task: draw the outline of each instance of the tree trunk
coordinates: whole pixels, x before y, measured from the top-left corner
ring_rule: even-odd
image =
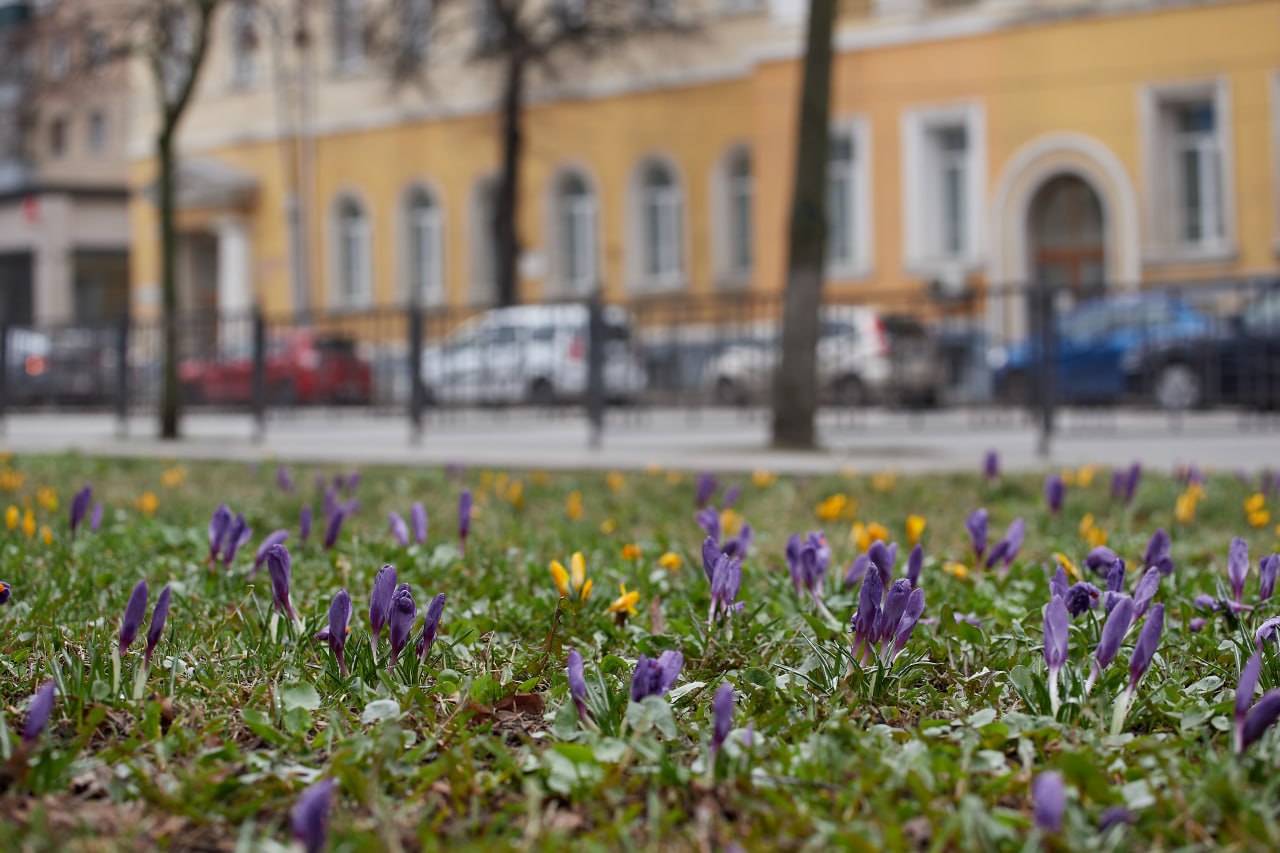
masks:
[[[162,380],[160,404],[160,434],[163,439],[176,439],[179,434],[178,341],[178,288],[176,264],[177,238],[175,218],[173,135],[168,128],[157,136],[160,251],[161,257],[162,321]]]
[[[789,255],[783,308],[782,351],[774,382],[772,436],[774,446],[808,448],[815,445],[815,418],[818,402],[816,352],[826,253],[825,182],[829,140],[829,112],[832,42],[836,0],[810,0],[789,233]]]
[[[523,142],[522,119],[526,60],[518,51],[507,57],[507,72],[501,104],[501,126],[502,163],[493,214],[494,245],[497,256],[494,260],[494,274],[497,303],[502,306],[515,305],[518,301],[518,262],[521,249],[517,229],[520,171]]]

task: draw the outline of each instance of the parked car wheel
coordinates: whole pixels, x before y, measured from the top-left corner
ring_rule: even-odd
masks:
[[[534,406],[549,407],[555,404],[556,398],[554,389],[550,381],[545,378],[537,378],[530,384],[528,395],[529,402]]]
[[[1183,363],[1170,363],[1162,366],[1156,376],[1152,390],[1153,399],[1161,409],[1168,411],[1184,411],[1198,407],[1204,398],[1201,379],[1191,367]]]
[[[866,389],[860,377],[852,374],[847,374],[836,379],[832,386],[832,392],[835,403],[840,406],[851,407],[863,405],[866,401]]]

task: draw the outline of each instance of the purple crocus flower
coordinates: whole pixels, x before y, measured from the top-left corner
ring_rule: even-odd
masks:
[[[1117,468],[1112,470],[1110,487],[1111,497],[1116,500],[1122,500],[1124,496],[1126,483],[1126,473],[1124,469]]]
[[[1274,637],[1280,629],[1280,617],[1272,617],[1262,622],[1255,634],[1255,645],[1260,650],[1262,645],[1265,641]],[[1210,609],[1214,610],[1218,609],[1218,602],[1207,596],[1198,596],[1197,599],[1207,598],[1213,604]],[[1200,602],[1197,600],[1197,606],[1201,606]]]
[[[443,592],[433,597],[425,612],[423,629],[416,646],[416,654],[425,661],[433,646],[437,636],[446,600],[446,596]]]
[[[1161,576],[1158,569],[1152,568],[1146,571],[1137,583],[1134,593],[1135,620],[1140,619],[1145,615],[1159,587]]]
[[[289,618],[296,621],[296,617],[292,608],[290,600],[290,589],[291,557],[286,545],[278,544],[269,548],[265,560],[272,585],[273,603],[278,610],[287,614]]]
[[[890,657],[890,663],[904,649],[921,617],[925,606],[925,597],[923,589],[915,588],[909,596],[902,616],[899,620],[894,635],[894,641]],[[975,620],[969,619],[970,624],[975,624]],[[976,626],[981,627],[980,620]]]
[[[886,593],[876,620],[874,631],[874,642],[881,644],[893,638],[905,609],[912,590],[909,580],[900,579],[893,582]]]
[[[1119,648],[1133,621],[1133,601],[1129,596],[1121,594],[1117,598],[1101,632],[1095,655],[1095,660],[1085,686],[1086,694],[1090,691],[1103,670],[1107,668],[1117,655]]]
[[[248,526],[241,512],[236,517],[229,529],[223,543],[223,564],[228,567],[233,563],[240,548],[249,541],[252,535],[252,528]]]
[[[1105,810],[1099,821],[1097,830],[1099,834],[1105,833],[1113,827],[1123,824],[1128,824],[1132,823],[1133,818],[1128,809],[1123,806],[1114,806]]]
[[[294,481],[288,468],[283,464],[278,464],[276,471],[276,482],[279,489],[288,494],[292,494],[295,489]]]
[[[742,580],[741,559],[721,553],[713,566],[710,580],[711,592],[711,601],[708,623],[713,624],[717,615],[727,618],[735,611],[741,608],[742,604],[736,601]]]
[[[1096,573],[1103,574],[1108,572],[1117,558],[1116,553],[1110,548],[1106,546],[1097,546],[1087,554],[1083,562],[1085,567]]]
[[[74,538],[77,529],[88,513],[92,499],[92,487],[87,484],[73,496],[70,507],[70,532]]]
[[[843,579],[843,584],[845,588],[861,583],[867,574],[871,565],[871,561],[869,555],[864,553],[860,555],[852,562]]]
[[[290,532],[286,529],[277,529],[266,536],[255,552],[253,567],[249,578],[255,577],[260,568],[265,561],[268,550],[274,545],[281,544],[288,540]]]
[[[1065,496],[1066,487],[1060,475],[1053,473],[1046,477],[1044,489],[1047,505],[1051,513],[1056,516],[1061,509]]]
[[[426,544],[428,537],[428,515],[424,505],[420,502],[416,502],[412,504],[410,512],[410,524],[413,535],[414,541],[420,544]]]
[[[732,720],[734,704],[734,690],[732,685],[726,681],[720,686],[715,695],[712,703],[713,717],[713,727],[711,745],[711,752],[713,756],[720,750],[732,728]]]
[[[585,680],[583,660],[578,650],[571,650],[567,657],[566,673],[571,697],[576,707],[581,720],[588,721],[591,717],[587,704],[588,692]]]
[[[713,507],[708,506],[698,510],[695,517],[697,523],[707,536],[712,538],[718,542],[721,536],[720,519],[719,512]]]
[[[1069,582],[1064,567],[1059,563],[1055,572],[1051,577],[1049,583],[1050,593],[1051,597],[1065,597],[1069,588]]]
[[[299,522],[299,538],[301,543],[305,544],[310,535],[313,518],[313,513],[312,508],[309,504],[303,506],[300,511]]]
[[[328,643],[338,662],[341,674],[346,678],[350,674],[344,659],[344,650],[349,630],[349,626],[352,610],[352,603],[349,595],[345,588],[339,590],[332,600],[328,613]]]
[[[718,488],[718,483],[716,477],[712,474],[708,472],[704,472],[698,475],[695,484],[695,507],[701,509],[707,505]]]
[[[1200,633],[1207,624],[1208,620],[1203,617],[1194,617],[1188,621],[1188,627],[1191,632],[1196,633]]]
[[[1000,469],[999,456],[996,450],[990,449],[984,454],[983,471],[984,475],[988,482],[992,482],[999,477]]]
[[[208,561],[211,568],[213,563],[217,561],[222,547],[223,541],[233,521],[232,512],[226,504],[222,504],[214,511],[208,526],[208,535],[210,547]]]
[[[831,557],[831,552],[825,541],[824,535],[818,530],[807,534],[803,539],[797,534],[792,534],[787,543],[785,553],[787,565],[797,592],[801,594],[807,591],[812,599],[821,606],[826,571]]]
[[[1280,573],[1280,554],[1273,553],[1261,560],[1259,565],[1260,575],[1259,601],[1267,601],[1273,596],[1277,578]]]
[[[1250,568],[1247,542],[1238,536],[1233,538],[1229,548],[1228,563],[1228,576],[1234,599],[1238,603],[1242,601],[1243,590]]]
[[[1243,732],[1246,719],[1249,711],[1252,706],[1254,694],[1261,674],[1262,658],[1260,653],[1255,652],[1247,662],[1241,673],[1238,684],[1234,707],[1234,733],[1235,747],[1238,754],[1243,751]]]
[[[397,571],[393,565],[385,564],[375,573],[370,602],[369,619],[372,641],[375,647],[383,628],[388,623],[393,597],[397,587]]]
[[[1262,736],[1280,717],[1280,689],[1273,689],[1262,696],[1249,712],[1245,720],[1241,733],[1238,752],[1242,753]]]
[[[402,583],[395,587],[389,611],[389,631],[392,654],[390,665],[394,667],[398,661],[399,655],[408,644],[416,614],[416,606],[409,583]]]
[[[729,508],[733,507],[741,496],[742,488],[740,484],[732,484],[725,491],[722,502],[725,508]]]
[[[344,490],[350,493],[354,493],[360,484],[362,477],[362,473],[358,468],[349,474],[346,481]]]
[[[1158,528],[1151,537],[1144,553],[1143,565],[1149,567],[1156,566],[1165,558],[1169,557],[1171,549],[1171,540],[1169,534],[1162,528]]]
[[[922,545],[917,543],[913,548],[909,555],[907,563],[907,572],[906,577],[913,589],[917,587],[920,575],[922,570],[924,557]],[[846,576],[846,587],[848,584],[848,579]]]
[[[51,717],[56,693],[56,688],[54,680],[48,680],[33,696],[29,705],[27,719],[23,729],[22,738],[25,744],[30,745],[35,742],[46,727]]]
[[[992,547],[986,558],[985,567],[990,568],[1002,562],[1002,578],[1016,557],[1022,545],[1025,534],[1025,521],[1021,518],[1016,518],[1010,525],[1005,536]]]
[[[166,585],[158,597],[156,604],[154,608],[146,639],[145,658],[146,666],[149,667],[152,655],[161,638],[166,621],[170,604],[171,592],[170,586]]]
[[[1132,503],[1135,496],[1141,479],[1142,469],[1140,463],[1134,462],[1125,474],[1123,484],[1123,490],[1122,494],[1123,500],[1126,505]]]
[[[1099,602],[1102,593],[1097,587],[1090,583],[1082,581],[1075,584],[1068,588],[1065,598],[1068,611],[1073,619],[1079,616],[1088,610],[1096,607]]]
[[[340,508],[329,517],[326,529],[325,537],[323,545],[326,550],[331,549],[336,543],[340,535],[342,526],[346,516]]]
[[[683,664],[683,654],[678,651],[664,651],[658,658],[652,659],[641,654],[636,665],[631,683],[631,701],[639,702],[650,696],[665,696],[675,683]]]
[[[1164,608],[1163,604],[1156,604],[1152,609],[1139,634],[1130,663],[1130,680],[1129,691],[1133,690],[1147,671],[1159,645],[1163,628]]]
[[[0,581],[0,605],[6,604],[10,600],[12,592],[11,591],[11,586],[8,582]]]
[[[104,504],[100,501],[94,504],[90,517],[89,526],[90,532],[97,533],[99,530],[103,519],[104,509]]]
[[[1104,597],[1104,605],[1109,614],[1116,603],[1117,597],[1123,593],[1126,574],[1125,562],[1120,558],[1115,558],[1106,576],[1106,593]]]
[[[1044,611],[1044,647],[1043,652],[1049,674],[1049,687],[1052,714],[1056,717],[1058,710],[1058,688],[1059,674],[1067,659],[1068,651],[1069,619],[1064,596],[1053,595]]]
[[[322,513],[325,518],[331,517],[338,508],[338,494],[337,489],[331,487],[325,489],[323,497],[322,508]]]
[[[721,550],[727,555],[741,559],[745,559],[754,535],[752,526],[748,523],[743,523],[738,536],[729,539],[722,544]]]
[[[1034,806],[1035,824],[1044,832],[1056,833],[1061,831],[1066,803],[1066,795],[1062,777],[1057,771],[1045,771],[1035,777],[1032,784],[1032,794]]]
[[[148,599],[148,588],[145,580],[141,580],[134,588],[126,605],[119,635],[119,654],[123,656],[138,634],[145,612]]]
[[[393,538],[400,547],[407,547],[410,542],[410,535],[408,526],[403,518],[397,513],[393,511],[388,514],[388,519],[390,528]]]
[[[291,826],[293,837],[304,849],[308,853],[320,853],[326,848],[329,816],[334,785],[334,779],[325,778],[309,786],[298,799],[291,812]]]
[[[469,489],[464,489],[460,495],[459,504],[459,524],[460,554],[465,556],[467,539],[469,534],[472,509],[472,496]]]
[[[868,571],[862,583],[859,595],[859,606],[852,619],[854,630],[854,656],[865,661],[878,639],[877,630],[884,590],[881,573],[874,571]]]
[[[971,540],[976,562],[981,560],[986,550],[988,533],[988,511],[984,508],[979,508],[972,511],[966,519],[966,527]]]
[[[876,567],[881,573],[883,582],[886,587],[892,582],[893,572],[896,565],[897,551],[897,543],[892,543],[887,545],[883,541],[877,540],[872,542],[868,550],[872,565]]]

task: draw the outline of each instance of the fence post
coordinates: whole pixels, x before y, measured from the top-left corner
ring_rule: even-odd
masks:
[[[1056,394],[1055,379],[1057,331],[1055,321],[1054,289],[1046,283],[1036,285],[1034,296],[1040,355],[1037,401],[1039,405],[1040,425],[1037,448],[1038,455],[1045,460],[1049,457],[1054,426]]]
[[[587,301],[588,324],[587,347],[587,381],[585,399],[586,413],[590,431],[589,445],[593,450],[601,447],[606,403],[606,393],[604,377],[606,338],[602,292],[599,286]]]
[[[413,445],[421,444],[424,403],[422,381],[423,323],[421,308],[414,301],[409,308],[409,332],[408,370],[410,381],[409,413],[410,427],[410,440]]]
[[[117,325],[116,332],[117,368],[115,396],[115,411],[117,422],[117,435],[121,438],[126,437],[128,429],[129,359],[128,354],[130,331],[130,318],[127,310],[122,313]]]
[[[255,305],[252,315],[253,357],[252,390],[252,413],[254,421],[255,441],[261,441],[265,435],[266,392],[265,383],[265,320],[260,305]]]
[[[8,320],[0,320],[0,436],[6,432],[7,420],[9,369],[9,350],[10,328]]]

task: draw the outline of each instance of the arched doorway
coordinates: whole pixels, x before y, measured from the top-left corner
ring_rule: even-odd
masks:
[[[1071,289],[1079,294],[1095,293],[1105,288],[1107,276],[1104,213],[1099,197],[1085,180],[1075,174],[1058,174],[1044,182],[1034,195],[1028,210],[1028,238],[1030,270],[1033,282]]]

